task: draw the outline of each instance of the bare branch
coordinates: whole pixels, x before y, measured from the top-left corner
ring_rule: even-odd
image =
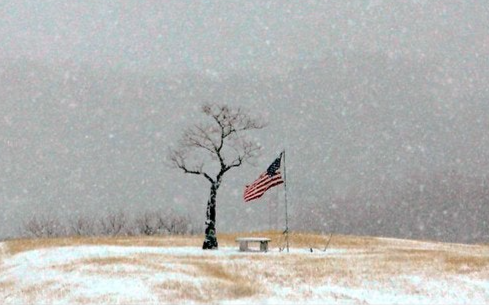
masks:
[[[200,125],[194,125],[193,127],[185,131],[182,137],[181,146],[186,147],[203,148],[211,154],[215,154],[218,149],[218,146],[209,134],[217,132],[211,128]]]
[[[71,234],[77,236],[86,236],[95,235],[95,226],[93,220],[85,216],[80,216],[77,218],[75,218],[71,220],[70,224]]]
[[[236,152],[239,155],[228,165],[228,169],[241,166],[243,162],[253,158],[257,157],[261,147],[257,144],[253,142],[242,139],[237,139],[234,144],[235,145],[230,145]]]
[[[232,109],[224,105],[213,105],[207,104],[202,107],[204,113],[212,117],[219,127],[220,129],[220,140],[216,150],[216,155],[219,160],[221,165],[221,169],[240,166],[246,160],[255,156],[254,152],[259,149],[258,144],[253,147],[249,147],[249,142],[241,141],[234,141],[232,145],[226,144],[236,150],[239,154],[230,164],[226,164],[222,154],[222,150],[226,142],[229,142],[228,139],[238,134],[242,131],[254,129],[260,129],[266,126],[266,125],[261,119],[253,118],[245,111],[241,108]]]
[[[207,104],[202,107],[204,113],[212,117],[216,123],[221,127],[222,133],[221,140],[223,140],[232,134],[237,133],[241,131],[255,129],[260,129],[264,128],[267,124],[260,119],[256,118],[252,118],[249,114],[241,108],[231,109],[227,106],[223,105],[213,105]]]
[[[159,231],[165,230],[167,234],[174,235],[181,235],[186,233],[189,231],[190,223],[189,219],[186,217],[178,215],[172,212],[168,213],[159,212],[155,214],[156,220],[156,224]]]
[[[49,237],[66,236],[66,229],[56,217],[43,215],[45,216],[35,216],[33,217],[23,224],[23,228],[24,232],[31,236],[40,238],[45,237]]]
[[[246,111],[241,108],[232,108],[225,105],[209,104],[202,105],[202,112],[212,119],[212,125],[197,124],[184,131],[182,138],[177,149],[170,150],[170,159],[174,166],[189,174],[202,175],[213,184],[219,184],[225,172],[232,168],[241,166],[244,162],[248,162],[257,156],[260,148],[258,144],[243,137],[242,132],[247,130],[260,129],[267,125],[259,118],[254,118]],[[186,154],[196,149],[203,150],[210,155],[211,159],[219,161],[220,169],[215,178],[211,178],[208,174],[203,171],[204,163],[188,166],[186,162],[190,157]]]
[[[119,213],[111,213],[104,217],[99,220],[101,230],[101,234],[104,235],[114,236],[122,234],[125,229],[127,225],[126,215],[122,212],[117,212]]]
[[[203,172],[203,164],[197,166],[192,169],[187,168],[185,161],[186,158],[185,153],[183,150],[170,150],[170,155],[169,157],[172,163],[178,168],[184,171],[184,173],[189,174],[201,175],[203,176],[212,183],[214,183],[214,181],[207,173]]]

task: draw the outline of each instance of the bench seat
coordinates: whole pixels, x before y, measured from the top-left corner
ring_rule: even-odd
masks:
[[[236,242],[240,243],[239,244],[239,250],[242,252],[248,252],[252,251],[248,248],[249,243],[259,243],[260,245],[260,252],[268,252],[268,243],[272,240],[268,238],[258,237],[243,237],[241,238],[236,238]]]

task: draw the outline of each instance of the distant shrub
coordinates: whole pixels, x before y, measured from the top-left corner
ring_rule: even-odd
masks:
[[[128,223],[127,218],[123,212],[116,213],[111,213],[99,219],[99,225],[100,235],[107,236],[127,235]]]
[[[41,238],[46,237],[81,236],[111,236],[128,235],[132,236],[143,235],[149,236],[160,235],[181,235],[194,233],[189,216],[180,215],[173,212],[155,211],[147,211],[133,217],[132,221],[122,212],[112,213],[95,218],[82,215],[77,217],[70,218],[63,223],[59,218],[52,215],[35,216],[24,222],[20,228],[20,236]]]
[[[48,216],[34,216],[25,222],[22,227],[23,235],[26,235],[30,237],[35,237],[39,238],[48,237],[53,237],[66,236],[68,232],[65,226],[56,218]]]

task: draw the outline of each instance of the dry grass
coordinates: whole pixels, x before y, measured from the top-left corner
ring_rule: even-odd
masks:
[[[119,237],[73,237],[53,238],[25,239],[15,239],[7,241],[8,253],[12,255],[21,252],[43,248],[83,245],[104,245],[127,246],[151,246],[155,247],[182,246],[201,246],[204,236],[196,235],[190,236],[161,236],[151,237],[141,236]],[[269,237],[272,241],[270,246],[284,248],[285,246],[285,238],[281,231],[261,231],[260,232],[238,233],[228,233],[218,234],[219,246],[236,246],[235,238],[244,236],[244,235],[252,237]],[[359,248],[364,249],[370,247],[376,247],[382,245],[382,241],[377,238],[371,237],[361,237],[337,235],[333,235],[329,246],[336,248]],[[327,235],[306,233],[293,233],[289,234],[289,239],[290,247],[301,248],[310,248],[323,249],[331,236]]]
[[[313,269],[316,265],[321,266],[317,271],[324,275],[333,272],[345,273],[345,270],[363,270],[369,266],[373,268],[382,267],[382,270],[413,270],[423,265],[430,265],[430,268],[452,272],[469,272],[487,269],[489,265],[489,258],[484,254],[488,252],[489,247],[484,245],[465,245],[434,243],[429,243],[430,247],[426,248],[423,244],[428,242],[405,241],[367,237],[336,235],[328,235],[293,232],[289,236],[290,247],[295,248],[313,249],[315,253],[322,253],[329,240],[329,248],[350,250],[352,255],[362,255],[362,268],[349,261],[348,266],[343,266],[341,262],[346,259],[329,256],[320,259],[308,258],[306,265]],[[90,237],[35,239],[19,239],[7,241],[7,252],[12,255],[21,252],[41,248],[86,245],[148,246],[152,247],[183,246],[201,246],[203,236],[161,236],[159,237]],[[158,270],[164,270],[162,261],[157,262],[161,255],[151,254],[141,254],[129,257],[118,257],[94,259],[77,263],[87,265],[112,265],[122,263],[132,265],[141,265]],[[257,237],[267,237],[272,240],[270,248],[285,248],[285,238],[281,231],[264,231],[235,234],[219,234],[218,238],[220,246],[229,247],[236,247],[235,238],[244,236]],[[300,273],[302,263],[297,261],[304,256],[291,255],[281,258],[281,264],[290,266],[295,265]],[[200,256],[186,257],[190,261],[185,263],[191,264],[214,258]],[[268,256],[254,256],[253,261],[269,261]],[[241,260],[241,256],[231,256],[230,259]],[[331,265],[340,266],[342,270],[338,268],[332,269]],[[66,271],[75,267],[64,266]],[[377,259],[379,255],[384,256],[382,260]]]
[[[82,268],[86,268],[85,273],[96,274],[105,274],[109,271],[110,276],[125,276],[136,275],[149,272],[147,271],[156,272],[170,272],[170,269],[164,265],[169,261],[160,255],[148,253],[143,253],[141,254],[137,254],[130,256],[108,257],[89,258],[76,260],[69,263],[61,264],[57,264],[50,267],[53,269],[69,273],[70,272],[77,272]],[[132,272],[119,267],[121,266],[132,267],[139,270]]]
[[[10,290],[15,287],[15,282],[10,280],[8,281],[0,282],[0,291],[5,291]]]
[[[202,288],[194,282],[177,280],[169,280],[159,284],[153,286],[153,289],[159,297],[161,299],[163,299],[168,302],[175,302],[184,300],[188,301],[201,302],[206,302]]]
[[[128,237],[74,237],[52,238],[26,239],[14,239],[6,242],[7,248],[7,252],[12,255],[22,252],[37,249],[55,247],[86,245],[95,245],[132,246],[166,247],[171,246],[195,246],[202,242],[203,238],[199,236],[163,236],[157,237],[135,236]]]
[[[285,237],[282,232],[276,231],[262,231],[258,232],[239,233],[227,234],[220,234],[218,237],[220,245],[231,246],[236,246],[235,238],[246,236],[249,237],[266,237],[272,239],[271,246],[274,247],[284,248],[286,244]],[[289,233],[289,241],[290,247],[297,248],[324,248],[328,241],[331,235],[305,233],[295,232]],[[333,235],[330,244],[331,247],[346,247],[348,246],[353,247],[354,245],[363,246],[367,243],[377,243],[374,238],[365,238],[361,237],[359,238],[351,236],[346,237],[341,235]]]
[[[465,256],[460,256],[448,255],[445,259],[445,270],[456,274],[465,273],[478,272],[486,270],[486,272],[489,268],[489,257],[483,257]]]
[[[41,300],[45,302],[45,296],[49,295],[52,299],[62,299],[68,295],[75,287],[71,287],[61,286],[58,282],[50,280],[45,281],[41,281],[35,284],[22,287],[17,287],[17,285],[11,286],[10,289],[12,292],[21,295],[23,300],[23,303],[28,304],[33,304],[37,303]]]
[[[482,245],[460,245],[350,236],[334,235],[329,244],[330,249],[344,249],[344,253],[316,251],[309,253],[231,255],[224,257],[205,254],[185,256],[145,253],[139,253],[126,256],[100,257],[80,259],[64,264],[56,264],[49,267],[68,274],[72,272],[101,275],[111,277],[139,277],[148,281],[148,285],[159,299],[172,303],[187,301],[202,303],[217,302],[224,299],[241,299],[270,294],[269,287],[288,287],[293,290],[320,285],[340,285],[344,287],[364,288],[366,283],[382,283],[393,289],[397,289],[413,294],[425,294],[429,292],[409,282],[393,284],[391,278],[413,275],[429,278],[443,275],[476,274],[480,278],[489,278],[489,247]],[[39,239],[35,240],[23,239],[7,241],[8,254],[42,248],[64,246],[91,245],[148,246],[156,247],[175,246],[186,246],[201,247],[203,236],[180,236],[174,237],[62,238],[56,239]],[[276,250],[285,246],[282,232],[268,231],[236,234],[219,234],[218,239],[221,247],[237,247],[235,238],[245,236],[258,236],[272,238],[271,249]],[[291,247],[305,249],[323,249],[331,236],[317,234],[291,233],[290,238]],[[40,301],[39,296],[48,291],[62,295],[67,293],[50,282],[44,282],[37,285],[23,287],[21,292],[28,302]],[[176,278],[166,278],[159,281],[149,281],[147,275],[155,272],[176,274]],[[76,299],[75,303],[111,302],[111,295],[96,299]],[[0,291],[10,289],[15,283],[9,281],[0,283]],[[302,293],[306,298],[312,292],[306,289]]]
[[[73,299],[69,302],[72,304],[90,304],[88,305],[97,304],[122,304],[119,297],[115,295],[105,295],[101,296],[94,296],[90,297],[84,296],[78,296]],[[46,304],[48,303],[44,302],[42,302]]]
[[[193,267],[196,269],[189,274],[199,278],[199,281],[189,280],[167,280],[159,284],[153,286],[154,291],[162,298],[174,302],[185,300],[189,300],[197,302],[212,302],[224,299],[234,299],[247,298],[263,292],[263,290],[253,277],[244,274],[244,266],[240,266],[235,264],[209,262],[204,259],[203,261],[192,260],[187,262],[189,267]]]
[[[252,282],[251,274],[245,274],[246,270],[243,270],[247,267],[233,262],[225,263],[194,262],[193,265],[199,269],[203,275],[221,283],[217,286],[219,295],[224,291],[224,295],[230,298],[238,298],[251,296],[259,292],[260,290],[259,286]]]

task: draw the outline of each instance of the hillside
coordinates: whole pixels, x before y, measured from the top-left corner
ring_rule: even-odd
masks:
[[[192,303],[221,303],[230,304],[255,302],[272,304],[285,303],[334,303],[343,304],[370,303],[426,304],[437,303],[478,304],[489,302],[489,246],[439,243],[369,237],[333,236],[327,250],[322,252],[330,235],[295,234],[291,236],[291,252],[280,251],[284,238],[277,232],[264,232],[253,234],[272,238],[271,252],[267,253],[239,253],[234,242],[236,235],[220,235],[220,250],[203,252],[199,247],[203,238],[199,236],[142,238],[138,237],[95,238],[26,239],[6,241],[1,244],[0,297],[7,304],[130,304]]]

